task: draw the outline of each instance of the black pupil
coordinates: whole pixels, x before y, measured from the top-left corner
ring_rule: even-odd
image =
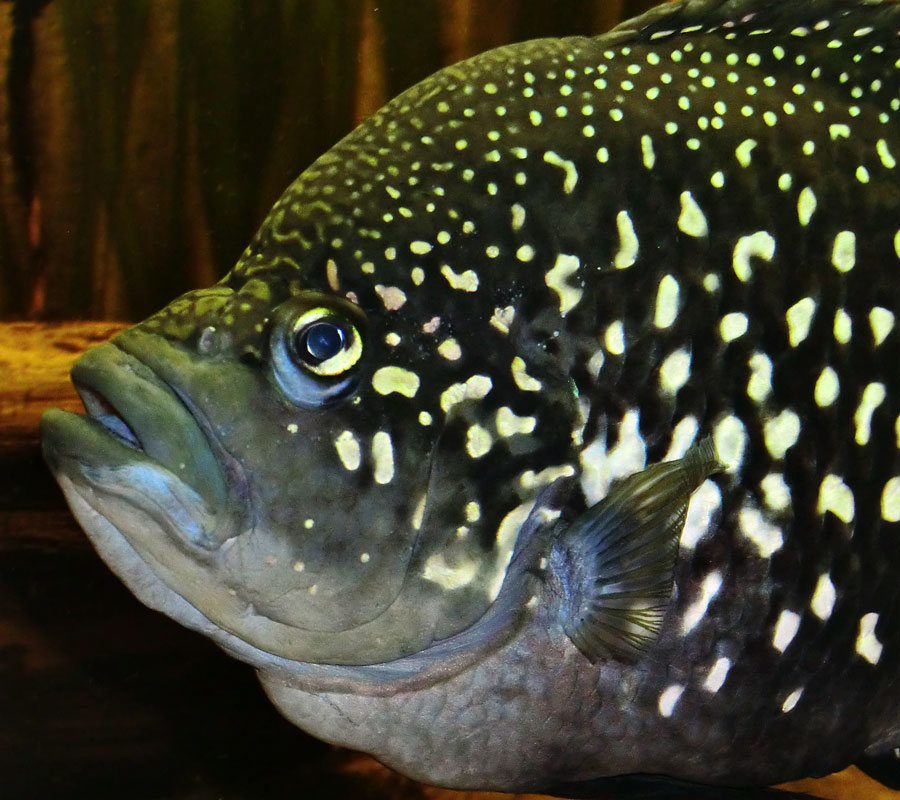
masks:
[[[344,346],[344,331],[336,323],[328,321],[317,321],[307,328],[302,339],[305,351],[317,363],[324,362],[340,353]]]

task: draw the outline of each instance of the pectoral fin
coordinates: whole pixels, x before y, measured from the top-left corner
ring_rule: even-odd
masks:
[[[683,459],[655,464],[613,485],[606,497],[583,513],[560,537],[555,555],[567,595],[563,613],[564,631],[583,654],[593,661],[604,659],[634,660],[657,639],[672,591],[675,561],[691,494],[711,474],[721,469],[712,439],[708,437],[690,449]]]

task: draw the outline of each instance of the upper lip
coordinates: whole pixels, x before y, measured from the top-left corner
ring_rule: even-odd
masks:
[[[124,416],[108,398],[97,389],[85,384],[76,385],[76,388],[88,415],[106,428],[112,436],[125,445],[141,452],[146,452],[138,436],[128,423]]]
[[[89,417],[101,426],[117,442],[154,461],[199,493],[211,509],[223,509],[228,503],[230,493],[228,477],[223,473],[222,449],[213,436],[208,423],[185,400],[185,393],[176,391],[143,357],[122,347],[118,339],[87,351],[76,363],[71,376]]]

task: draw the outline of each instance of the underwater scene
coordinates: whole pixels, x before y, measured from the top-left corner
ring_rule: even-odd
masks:
[[[353,797],[431,799],[550,796],[604,799],[900,798],[900,282],[900,2],[896,0],[572,0],[551,4],[534,0],[306,0],[14,0],[0,5],[0,573],[0,760],[4,797],[176,800]]]

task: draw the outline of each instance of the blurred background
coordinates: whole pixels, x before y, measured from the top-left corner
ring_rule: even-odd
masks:
[[[300,171],[383,102],[445,64],[498,45],[535,37],[600,32],[656,3],[649,0],[282,0],[0,0],[0,319],[140,319],[189,288],[211,283],[230,268],[278,195]]]

